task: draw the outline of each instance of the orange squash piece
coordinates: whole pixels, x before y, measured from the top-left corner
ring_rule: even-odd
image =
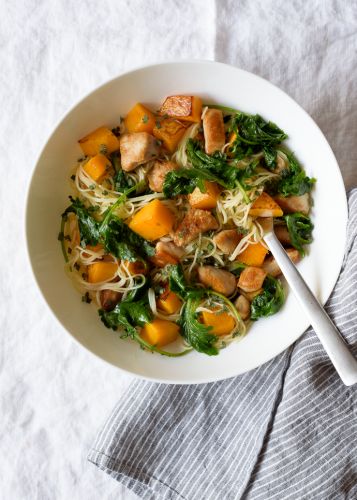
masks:
[[[116,272],[118,268],[118,264],[114,262],[100,261],[89,265],[87,270],[88,274],[88,283],[97,283],[113,279]]]
[[[220,336],[223,335],[228,335],[233,329],[235,325],[234,317],[225,312],[219,313],[202,311],[201,316],[202,322],[207,326],[211,326],[213,330],[210,330],[210,333]]]
[[[167,150],[172,153],[176,150],[178,144],[182,138],[185,132],[186,128],[183,124],[173,119],[166,119],[157,123],[152,132],[155,137],[161,141],[162,141]]]
[[[125,127],[129,133],[142,132],[152,133],[152,131],[155,125],[155,116],[150,110],[140,103],[137,103],[128,113],[124,121]]]
[[[100,127],[78,141],[81,148],[83,152],[86,156],[94,156],[98,154],[98,153],[109,154],[119,149],[119,140],[108,127]]]
[[[112,169],[112,165],[108,158],[102,154],[97,154],[86,162],[83,168],[86,173],[96,182],[98,182],[103,179],[106,174]]]
[[[266,255],[269,251],[262,245],[263,244],[259,242],[255,244],[250,244],[245,250],[236,257],[236,261],[238,261],[250,266],[260,267],[263,263]]]
[[[140,261],[133,261],[135,262],[128,261],[124,261],[125,264],[128,270],[131,275],[143,274],[143,275],[147,274],[147,267],[144,262]]]
[[[182,302],[178,296],[173,292],[167,288],[160,296],[157,301],[157,307],[167,314],[172,314],[176,312],[181,308]]]
[[[267,193],[263,192],[253,203],[249,211],[249,215],[255,217],[279,217],[283,215],[283,211],[280,207]]]
[[[151,323],[146,323],[142,329],[141,333],[141,337],[148,343],[157,347],[161,347],[170,343],[176,340],[179,334],[180,327],[176,323],[169,321],[156,318]]]
[[[219,195],[221,191],[220,187],[214,182],[204,181],[206,191],[203,194],[197,186],[192,193],[188,195],[188,199],[191,207],[201,209],[212,209],[216,207],[217,202]]]
[[[140,211],[135,214],[129,224],[130,229],[137,233],[144,238],[148,240],[156,240],[167,234],[172,230],[175,221],[175,217],[171,210],[164,205],[160,200],[155,199],[143,207]]]
[[[196,96],[174,95],[166,98],[160,109],[160,115],[167,115],[173,118],[179,119],[184,121],[193,122],[200,122],[201,118],[202,110],[202,102],[200,98]]]

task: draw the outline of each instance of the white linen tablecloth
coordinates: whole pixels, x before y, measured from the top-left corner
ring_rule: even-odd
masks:
[[[357,3],[345,1],[259,0],[198,0],[188,1],[166,0],[112,0],[72,2],[68,0],[15,0],[11,2],[1,0],[0,37],[0,129],[1,171],[0,196],[0,227],[5,238],[0,246],[1,334],[0,367],[0,405],[2,429],[0,436],[0,499],[112,499],[133,500],[135,496],[87,462],[86,457],[96,432],[131,379],[85,352],[55,323],[36,289],[25,255],[23,220],[26,190],[34,163],[46,139],[58,120],[78,99],[98,85],[132,67],[156,61],[191,58],[210,59],[231,63],[265,77],[285,90],[307,110],[322,128],[335,152],[348,188],[357,185]]]

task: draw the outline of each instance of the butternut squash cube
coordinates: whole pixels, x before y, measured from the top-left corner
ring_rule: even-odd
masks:
[[[141,337],[148,343],[155,346],[160,347],[164,346],[170,343],[175,341],[178,337],[180,328],[176,323],[169,321],[156,318],[151,323],[146,323],[142,329],[141,333]]]
[[[176,96],[170,96],[166,98],[160,109],[160,114],[165,115],[185,121],[192,122],[200,122],[201,118],[202,110],[202,102],[200,98],[195,96],[174,95]]]
[[[113,279],[118,268],[118,264],[114,262],[103,261],[99,261],[89,265],[87,270],[88,274],[88,283],[97,283],[107,281]]]
[[[144,238],[148,240],[156,240],[169,233],[172,229],[174,225],[175,219],[174,215],[171,210],[164,205],[160,200],[154,199],[135,214],[129,224],[130,229],[137,233]]]
[[[229,314],[225,312],[220,313],[214,312],[209,312],[203,311],[201,315],[202,322],[207,326],[211,326],[212,328],[211,333],[218,336],[227,335],[232,331],[235,325],[234,318]]]
[[[216,207],[217,201],[221,190],[218,185],[214,182],[204,181],[206,191],[203,194],[197,186],[192,193],[188,195],[188,199],[191,207],[201,209],[212,209]]]
[[[100,127],[78,141],[82,149],[83,153],[87,156],[94,156],[99,153],[110,154],[115,151],[119,149],[119,140],[108,127]]]
[[[155,116],[150,110],[140,103],[137,103],[128,113],[124,121],[125,127],[129,133],[138,132],[146,132],[151,133],[155,125]]]
[[[176,312],[181,308],[182,302],[178,296],[173,292],[167,288],[160,296],[157,301],[157,307],[167,314],[172,314]]]
[[[258,267],[262,266],[266,255],[269,251],[262,245],[263,244],[259,242],[255,244],[250,244],[244,251],[237,256],[236,261],[241,262],[249,266],[253,266]]]
[[[153,129],[153,134],[158,140],[162,141],[167,150],[172,153],[176,150],[178,144],[182,138],[185,132],[186,128],[183,124],[173,119],[165,119],[158,123]]]
[[[283,215],[283,211],[280,207],[267,193],[263,192],[253,203],[249,211],[249,215],[255,217],[279,217]]]
[[[108,158],[102,154],[97,154],[88,160],[85,164],[83,168],[86,173],[96,182],[98,182],[103,179],[106,174],[112,169],[112,165]]]

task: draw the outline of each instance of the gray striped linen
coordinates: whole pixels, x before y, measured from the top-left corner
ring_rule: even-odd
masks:
[[[273,360],[253,371],[229,380],[204,385],[172,386],[140,381],[133,382],[104,426],[88,456],[89,460],[133,491],[143,499],[176,499],[199,500],[238,499],[271,500],[292,499],[357,499],[357,387],[344,387],[311,328],[310,328],[293,346]],[[336,287],[328,302],[326,309],[350,345],[357,349],[357,188],[349,195],[349,216],[347,247],[343,267]]]

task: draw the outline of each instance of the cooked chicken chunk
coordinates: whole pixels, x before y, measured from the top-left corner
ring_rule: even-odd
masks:
[[[274,258],[275,257],[269,256],[271,257],[266,258],[263,265],[263,269],[266,270],[264,271],[274,277],[275,277],[282,273],[279,267]],[[292,248],[288,248],[286,251],[290,259],[295,263],[299,262],[300,258],[300,254],[299,253],[296,249]]]
[[[216,291],[226,296],[229,296],[233,294],[236,288],[236,278],[234,274],[228,271],[216,268],[212,266],[202,266],[198,268],[198,278],[201,283],[207,287],[211,288]]]
[[[250,303],[248,299],[242,295],[238,295],[240,296],[235,300],[234,304],[242,320],[247,320],[250,316]]]
[[[213,237],[213,240],[219,249],[225,254],[231,254],[235,249],[242,237],[237,231],[236,229],[230,229],[226,230],[222,230]]]
[[[155,161],[154,165],[147,175],[148,180],[149,182],[149,186],[152,191],[158,192],[162,192],[163,188],[163,184],[165,179],[166,174],[171,171],[179,168],[177,164],[171,161]]]
[[[105,311],[109,311],[113,310],[120,300],[122,296],[123,295],[119,292],[113,290],[107,289],[105,289],[100,292],[100,302],[101,306]]]
[[[222,149],[225,143],[225,132],[224,128],[223,115],[221,110],[215,109],[208,109],[203,117],[203,127],[205,142],[205,150],[207,154],[211,154],[218,150],[219,151]]]
[[[255,267],[246,267],[241,273],[239,278],[238,285],[239,288],[246,292],[253,292],[261,288],[265,279],[267,272],[261,268]]]
[[[124,171],[130,171],[134,169],[138,166],[147,162],[157,157],[159,149],[156,139],[151,135],[145,132],[139,132],[135,133],[131,133],[125,134],[121,137],[120,142],[121,164]]]
[[[191,208],[182,221],[181,221],[173,235],[173,239],[175,244],[181,247],[186,245],[193,240],[200,234],[210,230],[214,230],[218,228],[218,224],[216,219],[209,211]]]
[[[291,241],[289,232],[286,226],[282,225],[278,225],[274,227],[274,231],[277,237],[282,244],[285,245],[291,244]]]
[[[275,200],[285,213],[301,212],[306,215],[308,215],[310,208],[310,196],[308,192],[303,195],[299,196],[289,196],[287,197],[277,196],[274,198]]]
[[[177,264],[182,256],[184,255],[184,250],[177,246],[172,242],[158,242],[156,245],[154,258],[153,256],[152,261],[157,267],[164,267],[168,264]]]

